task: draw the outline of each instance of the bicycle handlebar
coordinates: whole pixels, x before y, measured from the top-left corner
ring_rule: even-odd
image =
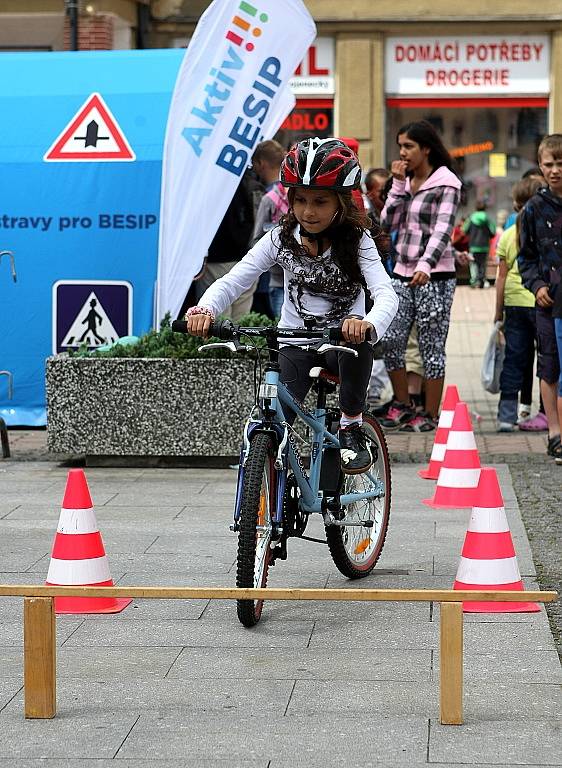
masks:
[[[332,342],[345,341],[340,327],[332,327],[323,329],[311,330],[304,328],[281,328],[272,326],[258,327],[242,327],[234,325],[230,320],[220,320],[212,323],[209,329],[209,336],[213,336],[225,341],[237,339],[241,336],[265,337],[273,333],[278,339],[289,338],[322,339]],[[176,320],[172,322],[172,331],[182,333],[188,333],[186,320]],[[366,341],[370,340],[370,331],[366,336]]]

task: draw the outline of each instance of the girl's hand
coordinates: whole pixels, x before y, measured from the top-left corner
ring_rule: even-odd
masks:
[[[391,167],[391,173],[393,177],[399,180],[405,180],[407,167],[407,162],[401,160],[397,160],[392,162]]]
[[[211,316],[207,314],[193,314],[186,317],[188,331],[191,335],[200,337],[207,338],[212,320]]]
[[[371,338],[375,341],[374,327],[370,322],[356,318],[346,318],[343,323],[342,327],[342,331],[345,341],[349,343],[356,344],[362,343],[365,339],[367,332],[371,331]]]
[[[429,276],[425,272],[419,271],[415,271],[412,278],[408,284],[409,287],[416,287],[424,285],[429,282]]]
[[[460,266],[464,266],[468,265],[469,261],[468,254],[465,252],[454,250],[454,256],[455,262]]]

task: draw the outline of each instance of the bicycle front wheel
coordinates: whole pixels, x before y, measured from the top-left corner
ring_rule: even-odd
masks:
[[[244,476],[240,510],[236,584],[238,588],[266,587],[271,557],[271,546],[276,505],[277,470],[274,465],[276,450],[275,442],[270,435],[258,433],[252,438],[248,456],[244,469]],[[237,616],[244,626],[250,627],[256,625],[262,614],[263,600],[237,600]]]
[[[374,460],[373,465],[367,473],[345,476],[342,494],[357,492],[367,492],[374,488],[373,480],[382,483],[383,493],[379,496],[356,501],[346,506],[344,520],[350,522],[370,522],[373,526],[326,526],[326,536],[331,556],[338,570],[344,575],[352,579],[365,577],[372,571],[381,554],[388,528],[391,500],[391,481],[390,460],[387,446],[383,431],[375,417],[369,414],[363,414],[363,428]]]

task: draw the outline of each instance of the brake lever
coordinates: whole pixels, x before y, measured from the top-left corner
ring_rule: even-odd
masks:
[[[321,354],[325,352],[330,351],[344,352],[349,353],[358,358],[358,352],[350,348],[343,346],[336,345],[324,343],[317,348],[317,352]]]
[[[197,348],[199,352],[204,352],[210,349],[225,348],[234,353],[246,351],[250,351],[252,347],[246,345],[242,345],[235,341],[230,341],[226,342],[216,342],[203,345]]]

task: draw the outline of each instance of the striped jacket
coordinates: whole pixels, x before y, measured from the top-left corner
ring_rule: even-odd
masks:
[[[410,180],[401,181],[394,178],[384,209],[381,214],[381,224],[391,232],[397,231],[395,247],[397,255],[394,273],[406,277],[411,277],[415,271],[422,271],[429,275],[438,272],[455,272],[454,254],[450,241],[460,200],[461,180],[446,167],[442,166],[433,172],[413,197],[410,191]]]

